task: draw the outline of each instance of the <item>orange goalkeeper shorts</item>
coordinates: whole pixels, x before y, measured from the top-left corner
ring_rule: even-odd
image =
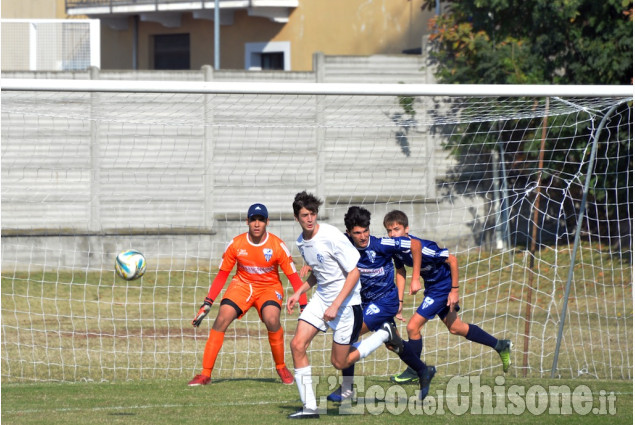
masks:
[[[235,308],[240,319],[248,310],[252,306],[256,308],[262,321],[262,316],[261,311],[264,306],[270,304],[275,304],[282,310],[283,289],[281,284],[255,285],[250,284],[237,280],[232,280],[221,301],[221,305],[228,304]]]

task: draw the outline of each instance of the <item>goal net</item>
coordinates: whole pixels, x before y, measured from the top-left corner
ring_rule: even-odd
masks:
[[[459,259],[461,318],[500,338],[513,340],[511,376],[633,379],[632,223],[633,177],[632,88],[363,85],[359,87],[330,84],[269,84],[23,80],[2,80],[2,381],[64,381],[166,378],[187,380],[200,371],[203,351],[219,302],[197,330],[190,325],[214,278],[226,243],[246,229],[247,206],[258,201],[269,207],[270,231],[286,241],[299,268],[303,261],[294,243],[301,230],[293,218],[291,204],[296,193],[305,189],[325,200],[319,218],[344,230],[343,216],[350,205],[360,205],[372,211],[371,234],[383,236],[383,215],[398,208],[410,219],[410,234],[438,242]],[[212,377],[276,377],[265,328],[254,309],[229,327]],[[423,327],[423,358],[443,375],[503,373],[496,351],[454,335],[436,318]],[[149,267],[143,278],[128,283],[114,273],[115,254],[131,247],[144,253]],[[404,369],[394,354],[381,348],[357,365],[359,375],[388,376]],[[318,335],[308,350],[315,374],[336,375],[330,363],[331,333]],[[283,311],[288,365],[293,366],[288,346],[298,318]],[[421,294],[405,297],[404,317],[409,318],[423,299]],[[293,289],[283,280],[288,297]],[[405,323],[398,326],[405,337]]]

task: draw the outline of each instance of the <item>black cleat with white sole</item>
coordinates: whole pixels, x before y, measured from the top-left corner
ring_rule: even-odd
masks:
[[[398,355],[402,353],[404,349],[404,343],[400,336],[398,335],[396,327],[394,323],[390,322],[386,322],[382,325],[382,329],[388,332],[390,338],[385,343]]]

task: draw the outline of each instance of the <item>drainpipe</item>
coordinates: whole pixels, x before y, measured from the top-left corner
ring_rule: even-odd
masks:
[[[139,15],[133,15],[133,39],[132,44],[133,42],[132,49],[132,70],[138,70],[138,50],[139,28]]]

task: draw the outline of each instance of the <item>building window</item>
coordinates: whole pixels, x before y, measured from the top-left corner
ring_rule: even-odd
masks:
[[[189,34],[169,34],[165,35],[157,35],[153,36],[154,40],[153,47],[153,57],[154,69],[159,70],[175,70],[190,69],[190,38]]]
[[[266,70],[284,70],[284,52],[272,52],[270,53],[264,53],[260,54],[261,64],[261,69]]]
[[[266,43],[245,43],[245,69],[252,70],[290,70],[290,42],[270,42]]]

